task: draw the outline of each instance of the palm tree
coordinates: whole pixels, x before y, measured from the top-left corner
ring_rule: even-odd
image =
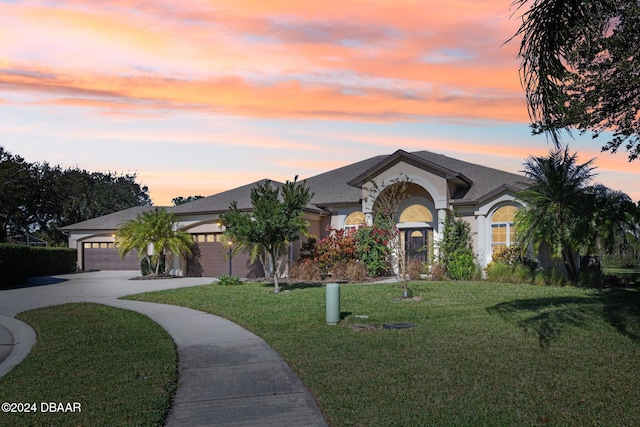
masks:
[[[121,258],[133,250],[137,250],[139,260],[145,258],[150,261],[149,265],[155,266],[155,275],[159,274],[161,258],[166,252],[177,254],[190,254],[193,241],[190,234],[174,229],[174,215],[165,210],[157,208],[138,215],[136,219],[127,221],[117,230],[115,242]],[[149,255],[149,248],[153,249]]]
[[[552,259],[562,259],[570,280],[575,283],[578,278],[578,267],[575,260],[577,250],[585,243],[583,239],[589,236],[589,229],[587,225],[592,216],[592,209],[587,190],[594,175],[593,159],[583,164],[577,164],[577,153],[569,154],[568,147],[550,150],[548,157],[529,157],[525,162],[524,175],[532,180],[531,184],[518,195],[527,205],[516,214],[516,225],[519,239],[525,247],[531,245],[536,253],[543,242],[548,245]]]
[[[622,146],[629,152],[629,160],[635,160],[640,154],[640,86],[638,82],[638,70],[640,66],[640,55],[636,55],[640,30],[640,5],[637,0],[514,0],[513,5],[521,14],[522,24],[514,37],[521,37],[519,56],[521,60],[520,75],[525,90],[534,133],[547,132],[557,144],[560,140],[560,131],[574,129],[597,136],[613,134],[611,139],[603,146],[603,150],[615,152]]]

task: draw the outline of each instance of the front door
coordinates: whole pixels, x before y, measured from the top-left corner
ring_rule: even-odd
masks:
[[[428,228],[411,228],[409,229],[404,229],[405,252],[408,260],[416,259],[421,262],[427,262],[428,258]]]

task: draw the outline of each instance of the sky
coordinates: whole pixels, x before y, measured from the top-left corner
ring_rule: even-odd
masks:
[[[552,148],[545,136],[531,136],[524,93],[519,78],[518,39],[507,42],[517,31],[521,11],[512,9],[512,0],[356,0],[324,1],[308,0],[114,0],[0,0],[0,146],[30,162],[41,162],[93,171],[137,174],[137,181],[147,187],[155,205],[170,205],[175,196],[209,195],[265,178],[280,181],[305,178],[376,155],[405,151],[426,150],[512,172],[521,172],[526,157],[544,155]],[[600,147],[607,141],[576,135],[565,138],[582,163],[596,157],[596,181],[627,194],[635,201],[640,200],[640,171],[637,163],[628,163],[626,153],[600,153]]]

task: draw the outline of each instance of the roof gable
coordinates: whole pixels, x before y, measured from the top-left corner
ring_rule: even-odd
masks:
[[[401,150],[397,151],[383,159],[364,172],[350,180],[347,184],[358,187],[361,187],[373,177],[377,176],[384,171],[397,164],[403,162],[427,171],[431,172],[448,180],[458,179],[467,186],[471,186],[473,182],[462,173],[445,167],[426,158]]]

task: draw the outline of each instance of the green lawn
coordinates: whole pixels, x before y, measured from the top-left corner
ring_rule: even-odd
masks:
[[[134,299],[181,305],[220,315],[240,324],[262,337],[274,347],[297,372],[316,397],[328,421],[335,426],[415,426],[419,425],[518,426],[550,425],[555,426],[625,426],[637,424],[640,417],[640,292],[633,290],[606,291],[489,283],[412,283],[411,289],[421,300],[402,301],[398,285],[341,285],[341,309],[345,317],[339,326],[325,325],[324,288],[299,286],[278,294],[261,284],[230,286],[212,285],[137,295]],[[387,322],[412,322],[416,327],[404,330],[354,330],[351,324],[366,323],[377,326]]]
[[[162,328],[145,316],[131,311],[97,304],[77,303],[50,307],[20,313],[17,317],[32,326],[37,334],[37,342],[25,360],[0,380],[0,402],[29,403],[30,413],[0,413],[0,426],[103,426],[132,425],[145,426],[162,425],[174,393],[177,375],[175,346],[171,338]],[[76,410],[73,412],[51,412],[48,402],[64,403],[62,408]],[[47,412],[42,412],[42,402]]]

